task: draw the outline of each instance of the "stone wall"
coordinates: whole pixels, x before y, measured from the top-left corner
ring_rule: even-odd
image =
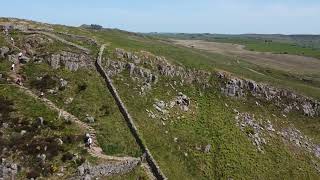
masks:
[[[143,141],[139,134],[139,132],[133,120],[133,119],[126,108],[119,95],[111,80],[106,72],[103,68],[101,64],[101,58],[103,51],[104,47],[102,47],[98,58],[95,64],[98,71],[104,79],[109,90],[114,98],[119,109],[127,123],[130,130],[136,140],[136,141],[142,150],[145,154],[145,157],[148,164],[149,165],[152,172],[157,179],[167,179],[160,169],[156,162],[151,153],[144,142]]]
[[[71,42],[67,41],[64,39],[60,37],[55,35],[48,32],[40,31],[33,31],[26,30],[22,31],[23,33],[30,34],[41,34],[47,36],[63,43],[76,48],[82,50],[84,53],[89,54],[90,54],[90,50],[86,48]]]
[[[107,176],[123,174],[127,173],[133,170],[140,162],[137,158],[132,160],[122,161],[123,162],[108,163],[96,165],[91,165],[91,164],[87,162],[83,164],[77,168],[77,175],[74,179],[86,179],[103,176]]]

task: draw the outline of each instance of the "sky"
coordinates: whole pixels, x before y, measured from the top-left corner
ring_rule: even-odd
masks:
[[[77,26],[84,24],[98,24],[108,28],[116,28],[136,32],[169,32],[202,33],[241,34],[247,33],[274,34],[320,34],[320,0],[2,0],[0,15],[2,17],[13,17],[33,20],[50,23]]]

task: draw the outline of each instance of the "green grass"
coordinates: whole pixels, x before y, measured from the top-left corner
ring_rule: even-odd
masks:
[[[74,124],[66,124],[63,120],[59,119],[57,112],[53,112],[44,105],[33,98],[28,96],[16,87],[9,85],[0,84],[0,91],[1,97],[12,102],[13,112],[7,112],[10,116],[6,116],[0,121],[8,123],[10,127],[2,131],[11,136],[5,137],[6,136],[1,137],[1,146],[15,152],[9,155],[3,154],[0,156],[18,163],[24,167],[24,168],[19,175],[21,179],[23,177],[30,171],[41,172],[43,176],[49,177],[56,173],[63,166],[65,169],[65,177],[69,176],[81,162],[81,158],[93,160],[88,154],[84,148],[79,148],[79,144],[82,144],[82,138],[83,132],[81,128]],[[80,159],[76,161],[70,161],[62,162],[62,156],[67,153],[78,154]],[[46,164],[40,164],[36,157],[40,153],[44,153],[47,157]],[[36,119],[39,117],[43,117],[45,126],[40,128],[35,127]],[[61,138],[65,143],[61,146],[56,144],[54,139]],[[21,130],[27,130],[26,134],[23,136],[19,136]],[[42,150],[45,145],[48,147],[47,151]],[[71,141],[65,141],[68,137]],[[41,149],[35,149],[37,145]],[[3,106],[3,99],[0,100]],[[15,144],[12,146],[9,144]]]
[[[275,138],[266,146],[264,154],[257,152],[255,148],[246,136],[246,133],[240,131],[235,125],[233,107],[243,111],[254,113],[258,117],[264,117],[266,120],[273,117],[269,114],[273,110],[261,108],[252,108],[254,104],[254,100],[242,101],[234,100],[221,96],[217,89],[208,89],[204,91],[196,86],[188,86],[178,87],[192,99],[191,104],[198,104],[198,108],[193,110],[197,114],[184,113],[177,109],[170,110],[171,119],[164,121],[166,125],[162,125],[160,119],[152,119],[148,117],[145,109],[156,111],[152,106],[155,98],[167,101],[176,96],[177,92],[164,87],[166,83],[174,81],[170,79],[162,79],[145,97],[141,97],[136,90],[134,90],[135,85],[124,72],[121,77],[123,81],[119,78],[114,78],[115,83],[118,90],[128,109],[142,134],[143,138],[153,154],[161,168],[169,179],[225,179],[229,178],[238,179],[263,179],[267,177],[270,179],[310,178],[315,179],[319,177],[311,162],[308,155],[298,151],[295,155],[290,148],[283,144],[282,140]],[[208,154],[196,150],[196,146],[204,146],[208,144],[212,144],[212,151]],[[280,112],[273,107],[276,115],[280,117]],[[129,87],[123,84],[122,81],[129,83]],[[182,115],[186,117],[183,119],[176,118]],[[229,109],[224,106],[225,102],[229,105]],[[178,143],[174,142],[174,138],[178,138]],[[199,91],[202,91],[203,96],[199,96]],[[189,156],[184,156],[185,152]],[[285,121],[280,118],[279,121]],[[307,130],[311,132],[312,128]]]
[[[264,121],[269,120],[277,127],[282,128],[293,124],[318,143],[320,139],[318,128],[319,118],[309,118],[293,113],[284,118],[278,108],[272,104],[265,102],[259,102],[264,106],[260,107],[255,106],[256,99],[249,97],[245,99],[233,99],[222,96],[218,84],[212,81],[213,87],[205,90],[195,84],[175,87],[191,98],[191,110],[186,113],[177,108],[170,109],[170,119],[164,120],[165,126],[161,120],[148,117],[146,109],[157,111],[152,107],[155,98],[168,101],[176,96],[177,92],[172,89],[166,84],[180,79],[161,78],[146,96],[139,96],[137,86],[138,81],[132,81],[127,72],[113,78],[113,79],[121,97],[135,121],[142,136],[162,170],[169,179],[293,179],[319,179],[319,174],[315,169],[311,159],[313,156],[289,144],[285,143],[278,137],[270,138],[265,148],[265,153],[260,153],[248,138],[246,133],[253,131],[248,128],[246,132],[242,132],[235,124],[233,108],[253,114]],[[151,37],[143,37],[115,30],[96,31],[60,26],[54,26],[58,30],[81,35],[86,35],[98,39],[100,43],[111,43],[107,49],[106,58],[110,57],[114,49],[118,47],[133,51],[145,50],[165,57],[174,64],[179,64],[189,68],[203,69],[208,71],[225,70],[233,73],[237,76],[251,78],[260,82],[267,82],[277,86],[288,88],[315,97],[320,97],[319,84],[319,75],[289,73],[282,71],[265,68],[241,61],[237,63],[234,59],[220,55],[172,45]],[[62,77],[69,82],[68,88],[63,91],[59,91],[57,95],[45,95],[58,105],[82,119],[88,114],[95,117],[96,121],[93,125],[97,131],[99,143],[107,154],[139,156],[141,152],[137,146],[104,83],[95,70],[80,70],[76,72],[70,72],[62,69],[54,70],[43,64],[29,64],[23,68],[23,74],[28,77],[27,87],[38,76],[42,76],[46,74]],[[134,179],[144,176],[140,169],[114,179]],[[197,146],[205,147],[208,143],[212,145],[211,153],[204,153],[196,149]],[[74,101],[67,106],[64,102],[68,97],[73,97]],[[304,82],[301,78],[311,76],[312,81]],[[255,70],[264,74],[252,73],[248,68]],[[79,91],[79,86],[87,85],[84,90]],[[173,142],[175,138],[179,138],[177,142]],[[185,118],[177,118],[183,115]],[[5,69],[6,65],[0,66]]]
[[[112,97],[108,90],[106,88],[104,82],[94,70],[80,70],[76,72],[71,72],[62,69],[56,70],[52,70],[48,65],[40,64],[29,64],[23,68],[24,73],[29,79],[26,86],[30,86],[30,83],[37,78],[35,77],[47,75],[54,76],[68,80],[68,87],[64,90],[55,95],[46,94],[52,101],[62,108],[70,112],[82,120],[84,120],[87,114],[94,117],[96,122],[92,126],[96,129],[98,136],[98,140],[105,153],[109,155],[126,156],[133,156],[137,157],[141,155],[140,150],[131,134]],[[70,97],[74,99],[71,104],[65,104],[65,101]],[[86,86],[85,90],[79,92],[79,87],[83,85]]]
[[[142,168],[143,167],[139,167],[137,168],[131,172],[130,172],[126,174],[114,176],[108,177],[104,179],[107,180],[138,180],[136,179],[143,180],[148,180],[148,177]],[[103,179],[105,178],[103,178],[101,178]]]
[[[139,51],[144,50],[160,56],[164,56],[174,64],[179,64],[189,68],[203,69],[209,71],[224,70],[241,77],[248,78],[261,82],[265,82],[278,87],[289,89],[308,96],[319,98],[320,96],[320,92],[318,88],[320,85],[320,74],[311,74],[308,72],[299,73],[276,70],[259,66],[249,63],[244,60],[240,60],[240,64],[233,58],[213,53],[209,53],[204,51],[177,46],[168,43],[156,37],[148,36],[144,36],[112,29],[100,31],[91,30],[79,28],[63,26],[55,26],[56,30],[94,38],[101,44],[106,43],[111,45],[106,49],[110,54],[116,48],[122,48],[131,51]],[[311,52],[316,55],[320,52],[319,50],[310,50],[310,48],[304,48],[297,46],[293,46],[283,43],[271,42],[275,44],[274,48],[280,52],[288,49],[293,52],[298,48],[297,53],[302,53],[302,50],[307,50],[305,53]],[[274,47],[265,44],[262,40],[245,40],[240,39],[239,42],[245,42],[254,46],[261,47],[261,50]],[[266,74],[266,76],[249,71],[248,68],[264,74]],[[301,79],[307,78],[312,80],[311,83]],[[231,39],[230,42],[236,43],[236,39]],[[226,41],[229,39],[219,39],[219,41]]]
[[[307,72],[297,74],[294,72],[281,71],[263,67],[249,63],[242,59],[239,64],[235,59],[221,55],[193,49],[177,46],[159,41],[156,38],[135,36],[131,34],[122,32],[115,30],[109,30],[107,31],[101,31],[95,32],[95,37],[102,43],[111,43],[107,49],[109,54],[116,48],[122,48],[131,51],[138,51],[145,50],[157,55],[165,57],[174,64],[179,64],[189,68],[203,69],[209,71],[224,70],[232,73],[237,76],[248,78],[261,82],[265,82],[275,86],[292,90],[312,97],[319,98],[320,96],[320,92],[318,88],[320,84],[319,78],[320,74],[311,74]],[[312,79],[312,83],[309,83],[302,80],[305,76]],[[267,75],[264,75],[253,73],[247,69],[249,68]],[[89,31],[87,35],[90,35]]]
[[[320,59],[320,50],[308,47],[301,46],[293,43],[287,43],[274,41],[270,42],[270,41],[266,42],[265,40],[261,39],[241,38],[219,38],[215,39],[209,39],[216,42],[231,43],[245,45],[247,50],[263,52],[270,52],[278,54],[289,54],[307,56],[316,58]]]

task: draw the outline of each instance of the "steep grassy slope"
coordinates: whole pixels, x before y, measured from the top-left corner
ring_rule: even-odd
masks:
[[[270,137],[263,153],[257,151],[254,145],[248,140],[246,132],[241,132],[237,127],[234,118],[235,114],[233,109],[253,114],[257,117],[261,117],[263,122],[270,120],[279,127],[286,127],[295,122],[294,118],[290,119],[284,118],[279,110],[273,105],[264,104],[260,107],[255,104],[255,99],[241,100],[227,98],[221,95],[218,85],[213,81],[213,87],[204,90],[201,86],[193,85],[174,86],[177,90],[172,89],[169,84],[174,84],[175,81],[179,82],[179,79],[163,78],[161,76],[159,82],[144,96],[139,95],[139,85],[129,77],[128,72],[124,72],[114,77],[115,83],[130,112],[142,133],[144,139],[153,153],[160,166],[169,179],[214,179],[227,178],[262,179],[266,177],[273,179],[289,179],[293,177],[305,179],[306,178],[316,179],[319,175],[314,167],[309,154],[289,144],[283,144],[281,137]],[[192,106],[189,112],[184,112],[179,109],[174,108],[169,111],[169,119],[157,118],[150,117],[147,112],[150,111],[157,112],[153,105],[158,99],[167,102],[177,95],[178,90],[186,94],[190,97]],[[319,136],[312,133],[313,128],[303,126],[305,132],[315,138]],[[203,152],[203,148],[209,144],[213,147],[209,153]],[[307,121],[307,117],[299,116],[302,120]],[[311,119],[309,121],[318,121],[318,119]],[[271,114],[273,114],[279,118],[274,118]]]
[[[86,115],[93,116],[96,122],[91,125],[97,130],[99,142],[106,153],[110,155],[126,156],[126,155],[138,157],[141,153],[133,138],[128,130],[124,120],[117,109],[111,96],[104,86],[104,82],[100,79],[95,71],[91,70],[81,70],[72,73],[66,70],[53,70],[47,65],[30,65],[24,67],[24,72],[27,77],[29,77],[29,81],[28,86],[32,87],[31,82],[35,81],[36,77],[48,75],[66,79],[68,82],[68,87],[64,90],[54,95],[48,93],[46,96],[60,106],[85,121]],[[70,98],[74,99],[69,105],[64,103]]]
[[[85,122],[88,115],[94,117],[96,122],[89,124],[94,127],[97,133],[98,142],[106,154],[112,156],[130,156],[137,157],[141,156],[141,152],[125,123],[105,85],[98,75],[93,66],[73,72],[62,68],[55,70],[45,62],[37,59],[30,59],[32,61],[22,66],[19,73],[24,79],[24,86],[32,89],[34,93],[40,95],[40,92],[44,92],[45,96],[61,108],[71,113]],[[93,164],[99,163],[101,160],[94,159],[87,154],[83,144],[83,136],[87,131],[73,124],[65,124],[64,120],[58,118],[58,113],[51,112],[34,100],[32,101],[27,95],[20,92],[7,83],[6,79],[10,73],[11,62],[6,59],[0,58],[0,72],[2,75],[0,86],[0,94],[18,104],[19,102],[19,112],[18,110],[11,113],[14,117],[23,112],[28,121],[22,123],[34,123],[37,115],[45,118],[45,123],[50,122],[50,128],[45,129],[42,135],[38,130],[33,132],[40,136],[43,136],[44,140],[60,137],[64,140],[67,139],[63,146],[54,151],[55,155],[49,160],[43,175],[47,176],[60,172],[60,166],[65,165],[64,177],[74,175],[77,167],[86,159]],[[51,39],[52,43],[40,46],[34,51],[36,56],[44,57],[49,54],[58,54],[62,51],[66,51],[74,53],[82,53],[74,48]],[[15,30],[11,35],[14,37],[16,46],[24,48],[26,34]],[[115,176],[115,178],[122,178],[129,177],[133,179],[146,177],[142,169],[139,168],[129,174],[124,176]],[[79,160],[70,162],[61,162],[61,156],[72,157],[72,154],[79,154]],[[20,164],[24,167],[32,167],[36,159],[31,153],[25,152],[27,157],[35,158],[26,161],[26,164]],[[58,88],[61,78],[67,81],[67,86],[63,88]],[[0,47],[5,46],[10,47],[4,40]],[[34,165],[35,173],[42,172]],[[93,51],[92,58],[92,63],[95,61],[95,55]],[[13,159],[11,160],[17,163],[21,160]],[[23,143],[22,144],[28,143],[26,139]],[[45,36],[37,35],[45,39]],[[97,48],[92,45],[91,48]],[[9,131],[4,133],[8,135]],[[1,157],[7,158],[7,155]],[[71,140],[67,140],[70,136]],[[7,140],[3,142],[7,144]],[[24,173],[21,177],[25,177]],[[0,37],[3,38],[3,33]]]

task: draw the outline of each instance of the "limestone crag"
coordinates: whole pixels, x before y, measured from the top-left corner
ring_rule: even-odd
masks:
[[[288,113],[293,110],[299,111],[300,112],[307,116],[314,117],[320,115],[320,102],[304,96],[300,95],[288,90],[276,88],[265,84],[260,83],[256,83],[255,81],[250,80],[231,77],[227,75],[222,73],[218,73],[218,78],[222,81],[221,86],[222,86],[221,90],[225,95],[233,97],[244,97],[247,95],[251,95],[259,99],[273,102],[274,104],[278,106],[282,109],[284,113]]]
[[[114,53],[114,57],[118,59],[116,60],[107,59],[106,68],[110,76],[113,76],[124,71],[125,70],[129,71],[130,77],[136,77],[141,80],[145,83],[149,83],[148,85],[153,83],[157,83],[160,76],[173,78],[177,77],[181,79],[181,84],[185,83],[189,84],[193,83],[197,83],[202,84],[206,87],[210,87],[209,81],[212,73],[208,72],[194,69],[193,70],[185,68],[181,66],[176,65],[172,65],[165,57],[157,56],[145,51],[135,52],[134,53],[125,51],[125,50],[117,48]]]
[[[33,34],[29,35],[28,35],[23,38],[22,45],[23,49],[25,49],[26,53],[27,54],[31,56],[35,55],[37,52],[37,50],[46,46],[53,43],[54,41],[50,38],[47,37],[43,35]]]
[[[93,62],[89,56],[84,54],[78,54],[64,51],[58,54],[53,54],[48,57],[47,58],[46,60],[50,66],[54,69],[57,69],[61,67],[65,67],[67,69],[71,71],[76,71],[80,68],[91,66],[93,65]]]

